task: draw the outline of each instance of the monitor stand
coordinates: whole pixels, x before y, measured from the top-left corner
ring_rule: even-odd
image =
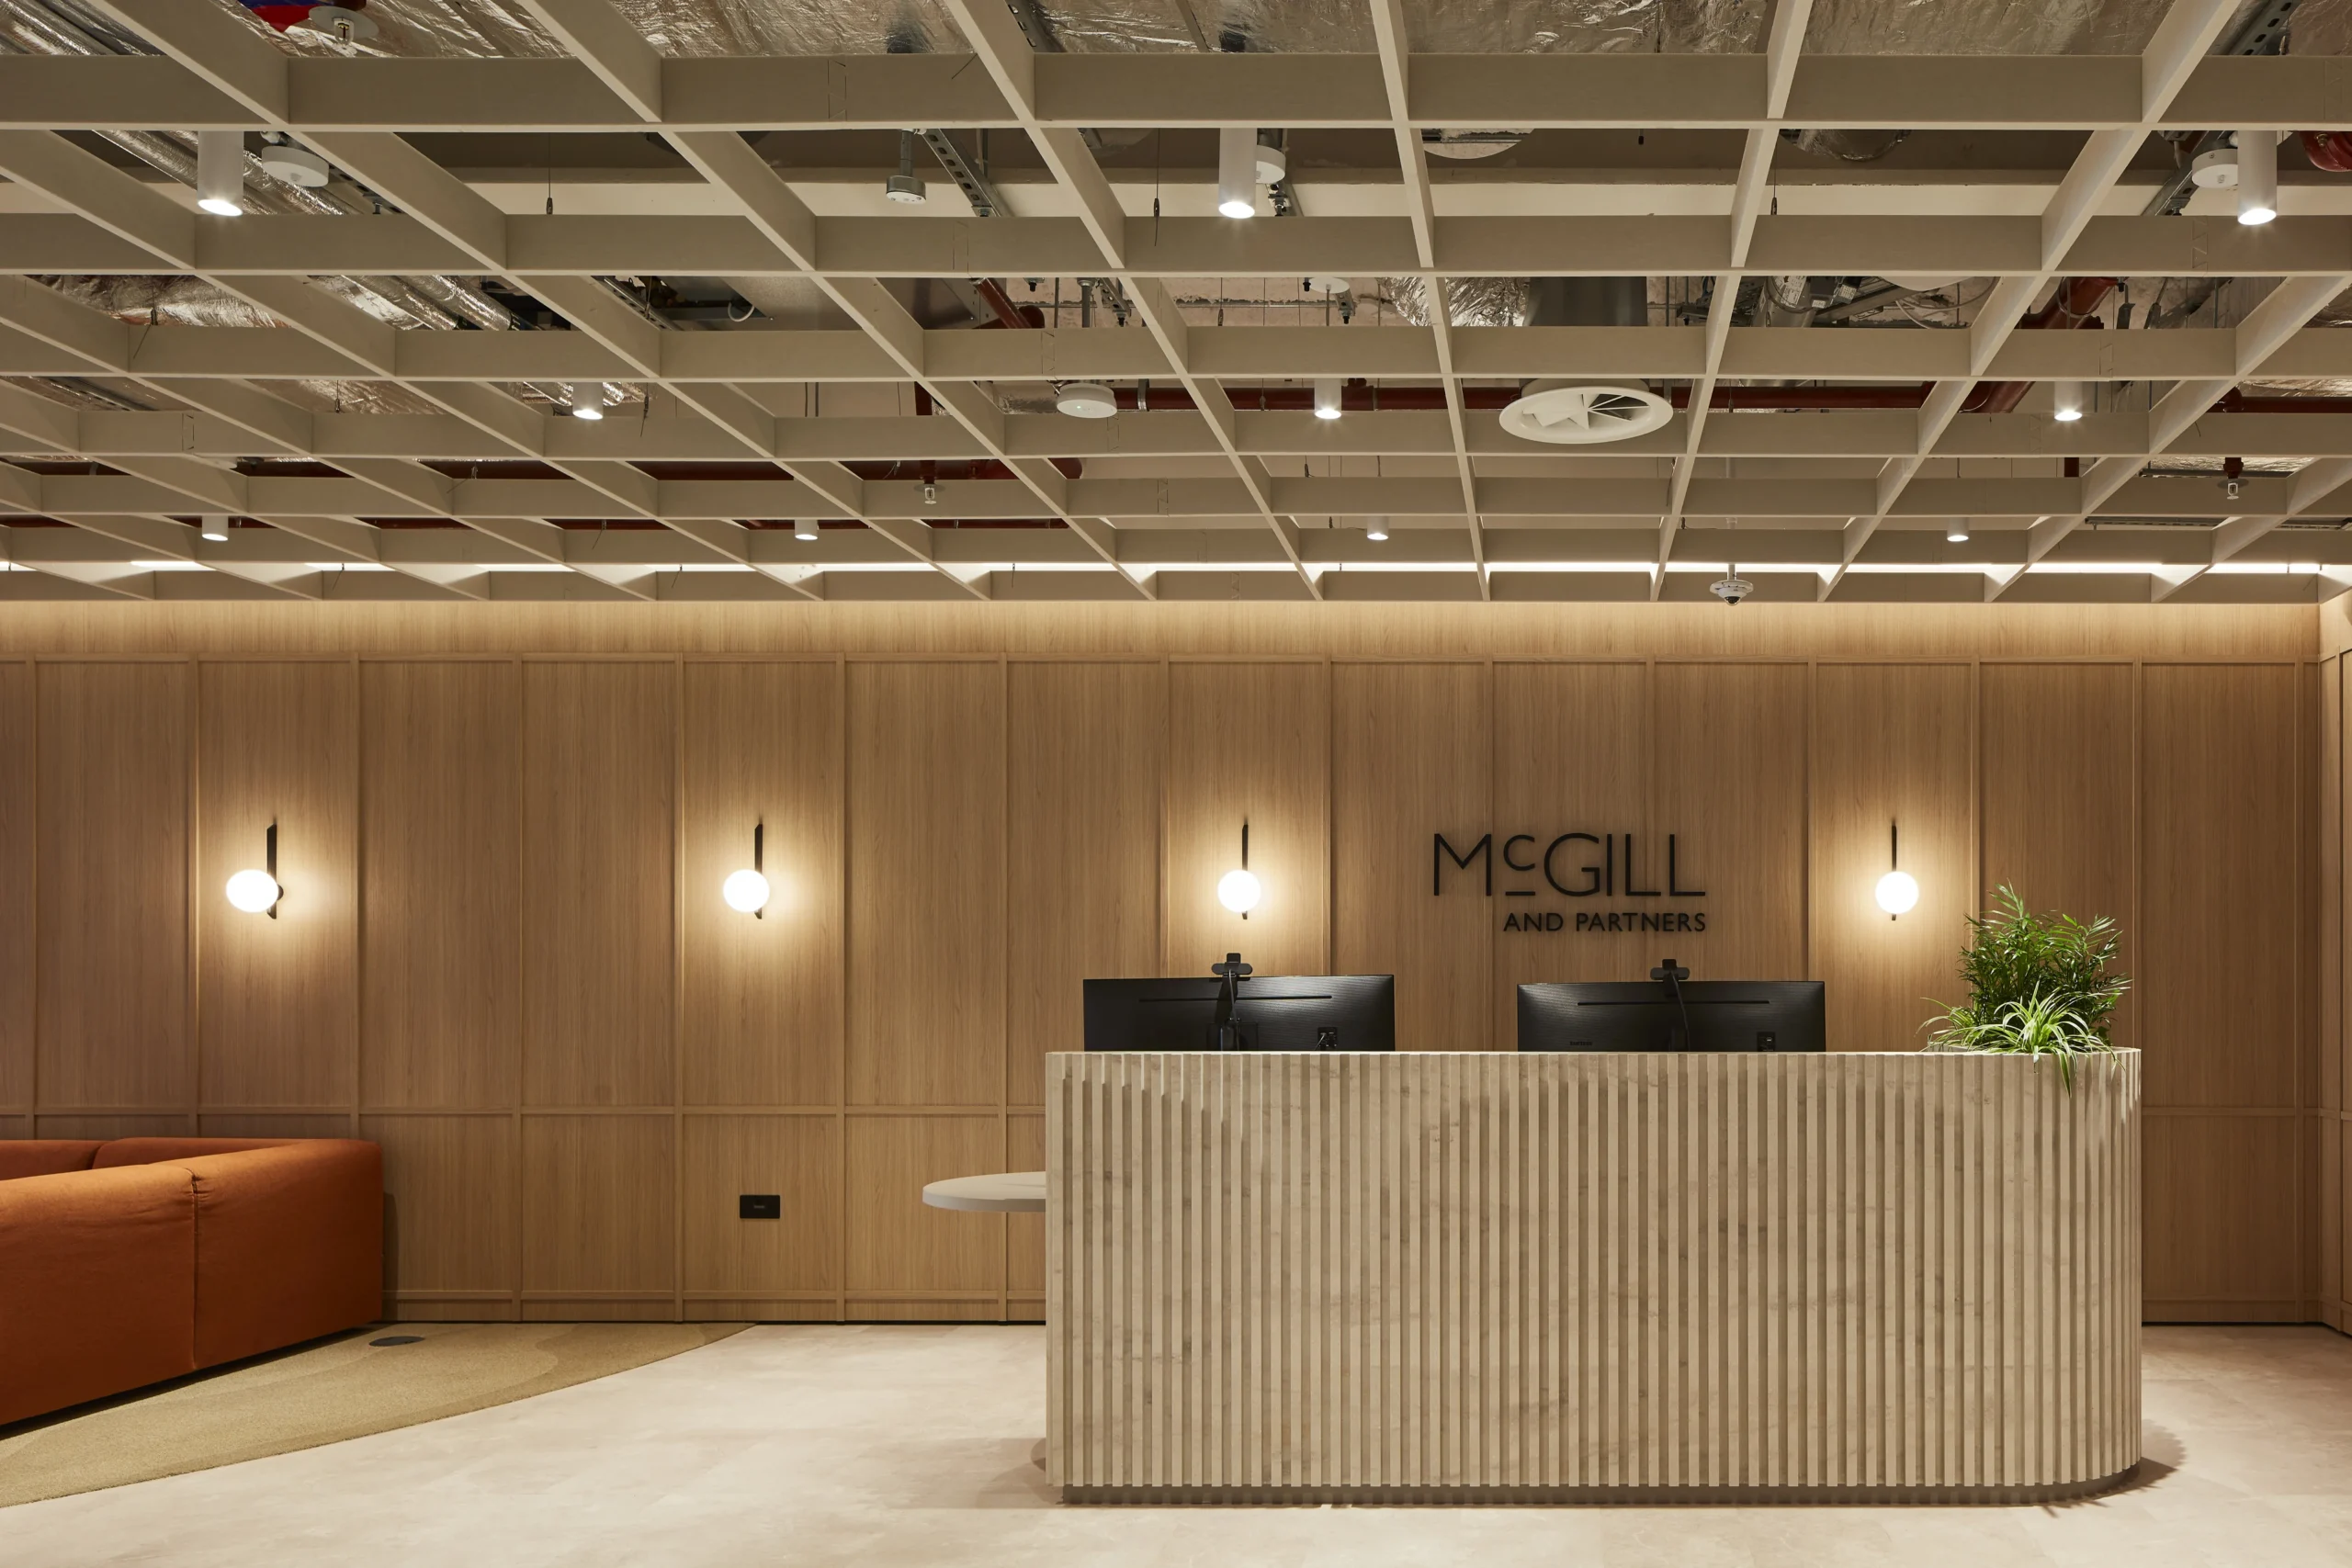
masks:
[[[1224,962],[1211,965],[1211,972],[1222,977],[1215,1014],[1215,1049],[1221,1052],[1244,1050],[1239,1026],[1234,1021],[1238,981],[1251,975],[1254,967],[1242,961],[1238,952],[1228,953]]]

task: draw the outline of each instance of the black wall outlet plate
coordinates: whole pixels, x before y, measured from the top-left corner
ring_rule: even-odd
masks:
[[[739,1217],[747,1220],[777,1220],[781,1218],[781,1194],[741,1194],[739,1198]]]

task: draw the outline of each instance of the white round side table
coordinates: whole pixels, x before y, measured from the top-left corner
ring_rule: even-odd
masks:
[[[1043,1170],[971,1176],[938,1180],[924,1185],[922,1201],[928,1205],[952,1211],[1042,1213],[1046,1208],[1046,1174]]]

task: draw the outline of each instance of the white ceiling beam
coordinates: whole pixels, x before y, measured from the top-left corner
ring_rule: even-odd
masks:
[[[1435,200],[1426,151],[1419,129],[1411,124],[1411,67],[1407,24],[1400,0],[1370,0],[1371,13],[1396,154],[1402,176],[1417,259],[1423,266],[1433,266],[1437,255]],[[1450,283],[1442,276],[1426,278],[1424,302],[1436,366],[1445,393],[1447,423],[1481,599],[1491,598],[1483,528],[1477,511],[1474,469],[1469,456],[1466,411],[1454,350]]]
[[[154,189],[109,164],[60,142],[72,158],[29,149],[44,132],[0,132],[0,170],[13,158],[35,187],[73,203],[86,172],[114,175],[88,218],[17,214],[0,231],[0,274],[146,272],[167,251],[175,265],[216,276],[297,278],[328,274],[495,271],[586,277],[628,274],[854,277],[1111,276],[1170,279],[1335,273],[1343,276],[1559,276],[1958,273],[2015,280],[2012,294],[2051,276],[2322,276],[2336,275],[2352,243],[2352,216],[2323,213],[2282,217],[2256,233],[2225,218],[2092,217],[2052,266],[2035,218],[1949,214],[1759,215],[1744,261],[1735,264],[1725,219],[1702,216],[1436,216],[1431,221],[1434,262],[1420,261],[1409,219],[1372,216],[1294,217],[1273,223],[1178,216],[1126,218],[1115,270],[1081,221],[1073,218],[812,217],[814,266],[805,269],[754,223],[737,216],[495,215],[471,208],[438,220],[470,231],[461,240],[401,212],[334,220],[256,214],[227,220],[190,213],[164,198],[136,203],[130,193]],[[379,176],[402,165],[373,137],[363,143]],[[1988,326],[1983,352],[1998,348]]]
[[[409,384],[630,378],[633,365],[583,333],[396,333],[298,283],[242,277],[236,288],[281,316],[292,302],[316,302],[378,330],[339,349],[303,331],[141,323],[135,336],[119,321],[84,333],[69,364],[43,338],[0,335],[0,375],[81,374],[93,360],[155,385],[187,378],[392,380]],[[921,333],[919,376],[862,332],[672,333],[657,339],[662,383],[797,384],[812,381],[1046,381],[1079,378],[1162,378],[1171,370],[1151,333],[1102,327],[1027,333],[933,331]],[[1992,358],[1985,379],[2163,381],[2243,377],[2352,380],[2352,333],[2324,327],[2290,332],[2265,361],[2241,367],[2249,338],[2236,330],[2181,327],[2158,332],[2014,333]],[[1396,382],[1435,381],[1441,373],[1430,330],[1393,323],[1379,327],[1187,327],[1189,367],[1203,378],[1279,380],[1325,373]],[[1506,329],[1455,326],[1451,333],[1455,375],[1493,381],[1544,377],[1695,378],[1706,368],[1706,327]],[[1729,328],[1718,373],[1727,379],[1926,382],[1967,375],[1965,335],[1957,333]],[[27,279],[0,277],[0,299],[54,317],[69,302]],[[2325,294],[2342,273],[2295,280]]]
[[[287,58],[249,34],[250,50],[213,50],[209,8],[164,0],[115,0],[107,7],[196,67],[150,60],[0,56],[0,125],[46,129],[275,128],[306,131],[460,130],[561,131],[636,130],[650,118],[677,130],[895,130],[915,121],[944,128],[1013,128],[1025,118],[1046,128],[1209,126],[1232,121],[1385,130],[1393,122],[1377,55],[1049,55],[1036,61],[1026,117],[1006,103],[997,81],[957,53],[831,57],[664,58],[617,75],[622,52],[582,31],[572,36],[579,60]],[[1785,110],[1770,107],[1778,62],[1753,55],[1487,54],[1408,56],[1415,128],[1492,122],[1541,128],[1751,130],[1775,118],[1827,128],[2029,129],[2347,128],[2346,65],[2335,57],[2188,58],[2184,74],[2176,46],[2195,40],[2188,21],[2153,43],[2146,62],[2124,56],[1806,56],[1792,62]]]

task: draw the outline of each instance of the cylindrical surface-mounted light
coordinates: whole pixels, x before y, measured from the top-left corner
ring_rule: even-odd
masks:
[[[1342,381],[1338,377],[1315,378],[1313,384],[1313,407],[1316,416],[1322,420],[1338,420],[1342,414]]]
[[[570,412],[575,418],[590,422],[603,419],[604,389],[599,382],[576,382],[570,385],[569,392]]]
[[[243,215],[244,158],[243,132],[232,130],[207,130],[198,132],[198,205],[204,210],[218,216],[233,218]]]
[[[2053,383],[2053,418],[2062,423],[2073,423],[2081,420],[2084,412],[2084,384],[2075,380],[2062,380]]]
[[[816,541],[820,536],[819,523],[815,520],[797,520],[794,525],[794,534],[797,540],[807,542]]]
[[[1256,216],[1257,134],[1254,129],[1227,127],[1220,130],[1218,177],[1218,211],[1227,218],[1246,219]]]
[[[1947,528],[1947,541],[1954,544],[1969,542],[1971,535],[1967,521],[1961,518],[1955,518],[1949,523]]]
[[[1388,537],[1388,518],[1385,515],[1373,515],[1366,518],[1366,538],[1373,542],[1385,542]]]
[[[199,530],[201,539],[213,542],[225,542],[228,536],[230,518],[228,514],[201,514]]]
[[[2237,195],[2237,220],[2240,224],[2251,226],[2269,223],[2278,214],[2278,139],[2273,131],[2247,130],[2235,132],[2238,172]]]

